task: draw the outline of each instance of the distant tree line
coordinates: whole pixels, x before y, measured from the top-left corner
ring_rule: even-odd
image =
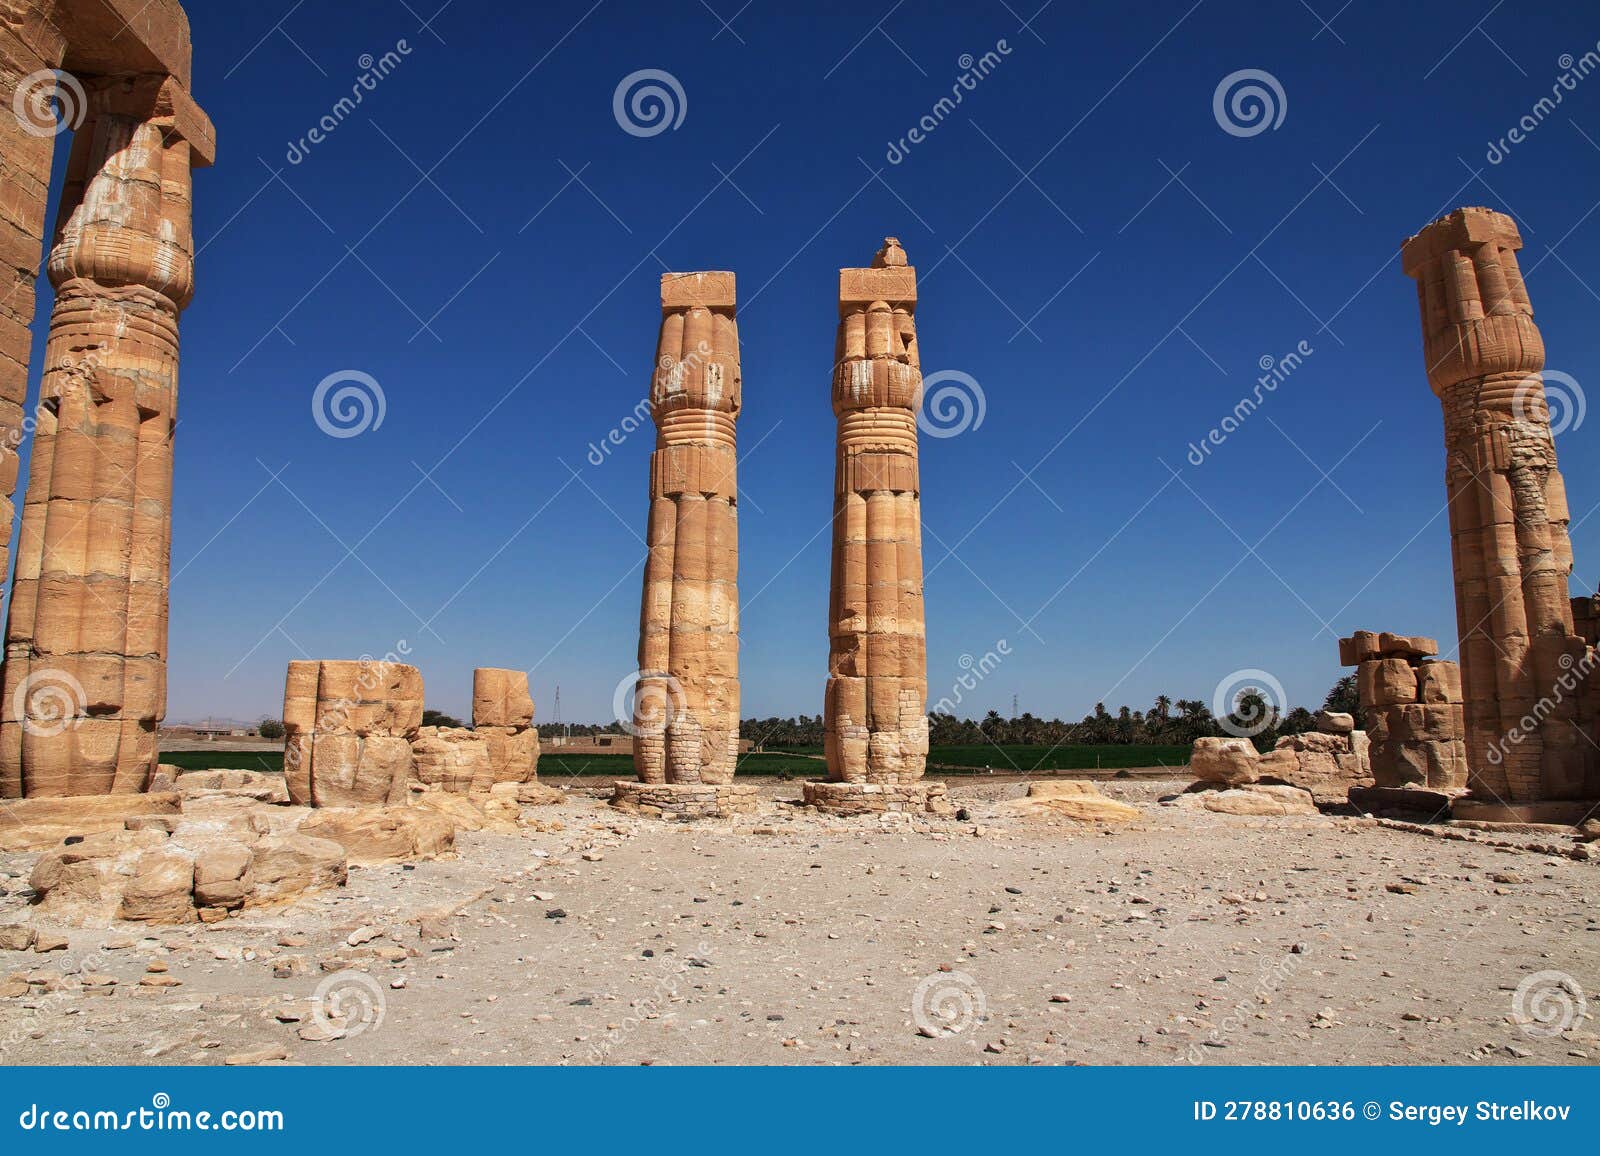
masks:
[[[1313,711],[1299,705],[1286,711],[1275,710],[1259,693],[1245,692],[1225,720],[1216,719],[1205,700],[1158,697],[1146,711],[1123,706],[1112,712],[1102,703],[1077,723],[1039,718],[1028,712],[1006,719],[991,710],[981,720],[961,719],[946,713],[930,714],[930,743],[934,745],[1006,744],[1025,745],[1188,745],[1201,738],[1255,730],[1264,717],[1267,723],[1253,736],[1257,746],[1269,750],[1280,737],[1314,730]],[[790,717],[747,718],[741,721],[740,736],[769,749],[822,745],[824,736],[822,715]],[[1359,715],[1354,675],[1341,678],[1324,698],[1322,709]],[[620,722],[603,724],[539,724],[540,736],[614,734],[626,733]]]

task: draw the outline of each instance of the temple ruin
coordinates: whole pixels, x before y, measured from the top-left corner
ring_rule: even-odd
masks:
[[[1508,817],[1555,817],[1571,808],[1544,805],[1600,799],[1600,751],[1593,740],[1596,686],[1584,679],[1594,660],[1591,645],[1576,629],[1568,582],[1573,567],[1566,489],[1558,467],[1543,379],[1545,350],[1516,254],[1522,243],[1515,223],[1505,214],[1468,206],[1436,221],[1403,244],[1402,267],[1417,282],[1428,380],[1443,407],[1448,497],[1469,781],[1474,801],[1496,807]]]
[[[30,270],[38,267],[56,132],[75,132],[46,269],[55,290],[8,616],[0,718],[0,797],[139,793],[157,764],[157,729],[164,714],[173,432],[176,416],[179,315],[194,293],[190,171],[214,160],[213,128],[189,95],[191,51],[187,18],[176,0],[55,0],[49,3],[7,3],[0,24],[1,102],[31,114],[0,119],[6,197],[0,210],[12,254],[0,324],[0,437],[5,443],[0,479],[8,525],[23,419],[34,295]],[[59,125],[49,115],[52,99],[67,119]]]
[[[617,782],[614,803],[687,818],[754,808],[753,789],[733,785],[739,742],[737,463],[735,429],[742,399],[734,276],[732,272],[663,273],[660,283],[661,322],[649,400],[658,438],[650,461],[650,507],[633,712],[634,762],[639,782]]]
[[[828,783],[806,784],[806,803],[835,811],[914,810],[942,807],[943,784],[923,784],[928,747],[917,415],[922,383],[914,314],[917,301],[916,276],[896,238],[889,237],[868,268],[841,268],[832,391],[837,433],[829,635],[830,651],[824,715]]]

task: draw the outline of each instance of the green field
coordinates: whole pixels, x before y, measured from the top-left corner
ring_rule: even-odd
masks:
[[[233,751],[221,749],[215,751],[162,752],[159,757],[160,763],[179,767],[184,770],[241,769],[282,773],[284,755],[279,751]]]
[[[989,768],[1001,773],[1033,773],[1038,771],[1116,769],[1183,765],[1189,760],[1189,746],[1121,745],[1064,745],[1053,750],[1042,746],[974,744],[932,747],[929,756],[929,768],[943,774],[978,773]],[[559,749],[546,749],[539,760],[541,775],[632,778],[634,771],[630,754],[562,754]],[[282,772],[282,752],[218,751],[162,752],[160,762],[187,770],[230,769]],[[806,757],[808,753],[821,754],[821,747],[751,753],[740,757],[737,773],[744,775],[784,776],[794,778],[823,777],[826,767],[820,758]]]
[[[1063,745],[1052,749],[1044,746],[975,744],[932,747],[928,759],[930,768],[940,764],[951,767],[993,768],[996,772],[1030,773],[1036,771],[1142,768],[1164,766],[1178,767],[1188,763],[1191,750],[1189,745]]]

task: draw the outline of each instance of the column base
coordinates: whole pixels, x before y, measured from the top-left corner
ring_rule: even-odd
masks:
[[[803,804],[831,814],[846,816],[876,814],[891,812],[949,815],[954,812],[947,799],[946,785],[941,782],[926,782],[890,784],[837,782],[805,782],[803,786]]]
[[[1350,805],[1385,818],[1398,816],[1411,819],[1423,817],[1444,821],[1451,817],[1454,804],[1464,793],[1464,789],[1436,789],[1424,787],[1398,787],[1365,786],[1349,788],[1348,799]]]
[[[1596,815],[1600,802],[1592,801],[1550,801],[1519,803],[1499,803],[1464,797],[1456,799],[1452,807],[1452,817],[1456,820],[1495,824],[1524,824],[1563,826],[1575,826]]]
[[[650,784],[633,781],[616,781],[610,805],[622,810],[671,821],[689,821],[712,818],[725,818],[759,813],[761,807],[758,788],[753,785],[732,784],[722,785],[682,783]]]

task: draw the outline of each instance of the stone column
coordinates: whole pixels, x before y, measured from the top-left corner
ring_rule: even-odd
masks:
[[[1568,585],[1573,559],[1568,535],[1569,507],[1557,462],[1543,382],[1544,348],[1516,257],[1522,241],[1511,218],[1484,208],[1462,208],[1429,225],[1401,248],[1403,269],[1418,282],[1427,374],[1443,407],[1448,495],[1470,784],[1474,797],[1507,805],[1600,798],[1600,776],[1579,728],[1578,695],[1558,688],[1588,662],[1586,642],[1575,631]]]
[[[177,383],[178,317],[194,290],[190,198],[193,137],[209,143],[209,125],[174,84],[115,83],[94,91],[91,116],[74,139],[48,272],[57,295],[51,318],[8,622],[0,720],[0,795],[78,795],[140,791],[156,764],[158,726],[164,714],[173,435]]]
[[[913,316],[917,299],[915,274],[897,240],[887,237],[870,268],[841,269],[832,399],[838,423],[829,624],[830,654],[824,713],[828,784],[806,784],[805,797],[809,804],[840,811],[940,809],[943,784],[922,784],[928,746],[917,426],[921,386],[919,354]]]
[[[0,21],[0,250],[5,256],[0,265],[0,512],[7,541],[0,545],[0,575],[10,572],[9,533],[14,523],[13,496],[18,478],[20,447],[25,437],[24,408],[27,395],[37,276],[42,258],[54,148],[58,129],[51,106],[52,96],[70,107],[69,114],[81,114],[82,106],[64,84],[58,88],[50,73],[65,52],[65,43],[46,21]],[[7,789],[0,776],[0,798],[21,792]]]
[[[650,503],[634,715],[634,761],[639,783],[618,783],[614,802],[682,819],[748,809],[754,789],[731,786],[737,761],[739,723],[736,452],[735,425],[741,402],[735,278],[732,272],[663,273],[660,284],[662,320],[649,402],[658,435],[650,466]]]

